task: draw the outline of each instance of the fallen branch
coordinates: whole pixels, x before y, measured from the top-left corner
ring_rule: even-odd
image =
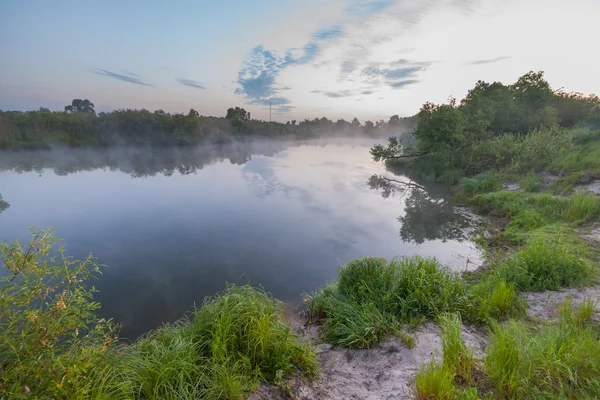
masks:
[[[392,159],[407,158],[411,157],[413,158],[425,155],[431,152],[429,151],[423,151],[425,152],[407,154],[403,155],[395,156],[387,156],[382,158],[388,159]]]
[[[395,179],[386,177],[384,176],[379,176],[382,178],[386,180],[387,181],[404,185],[410,187],[414,187],[422,190],[426,190],[426,188],[425,187],[415,183],[411,181],[407,182],[400,181]]]

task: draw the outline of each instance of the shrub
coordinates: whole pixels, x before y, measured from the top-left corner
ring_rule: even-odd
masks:
[[[538,170],[543,168],[548,165],[551,161],[571,152],[574,148],[572,131],[556,126],[548,126],[532,130],[528,134],[523,137],[521,150],[517,162],[517,170],[526,171],[532,169]]]
[[[0,243],[0,253],[7,269],[0,279],[0,374],[0,397],[14,398],[123,399],[178,399],[182,398],[215,399],[236,399],[247,394],[261,382],[279,383],[290,374],[300,370],[307,375],[316,374],[317,364],[313,350],[299,341],[282,320],[280,304],[264,291],[248,286],[230,286],[221,294],[204,302],[203,306],[175,324],[168,324],[144,336],[131,345],[116,345],[116,327],[109,321],[97,319],[95,312],[100,305],[92,301],[93,287],[87,286],[87,280],[99,273],[100,266],[90,257],[81,262],[65,257],[61,248],[56,250],[54,236],[45,232],[34,232],[29,246],[23,247],[17,240],[10,245]]]
[[[111,346],[115,343],[118,329],[110,320],[97,319],[95,312],[101,305],[91,300],[95,289],[86,282],[100,273],[100,265],[90,256],[83,261],[77,261],[65,256],[62,247],[57,247],[52,233],[32,230],[32,240],[24,246],[17,240],[10,244],[0,242],[0,257],[3,261],[5,270],[0,277],[0,358],[0,394],[10,398],[17,397],[28,391],[39,397],[82,398],[92,395],[103,382],[101,375],[96,372],[105,368],[112,358]]]

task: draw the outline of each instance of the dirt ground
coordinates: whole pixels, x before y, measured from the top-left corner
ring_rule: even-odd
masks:
[[[319,327],[304,328],[301,318],[294,313],[288,304],[286,311],[293,330],[297,332],[303,340],[309,341],[316,345],[316,351],[320,360],[321,373],[318,379],[308,381],[293,377],[288,383],[294,395],[293,399],[304,400],[352,399],[361,400],[414,399],[413,388],[416,371],[433,358],[441,359],[441,337],[439,327],[434,322],[427,322],[410,334],[416,339],[414,348],[409,348],[399,339],[392,337],[370,349],[352,349],[336,348],[329,344],[319,343]],[[568,297],[572,298],[575,306],[585,298],[590,298],[596,301],[594,319],[600,322],[600,286],[580,289],[568,289],[559,292],[553,291],[522,294],[528,305],[527,316],[533,320],[552,320],[557,318],[558,305]],[[462,337],[465,342],[472,350],[477,359],[485,356],[488,338],[483,330],[464,324]],[[272,385],[263,385],[250,396],[251,400],[267,399],[280,400],[291,398],[284,390]]]
[[[385,399],[408,399],[413,398],[412,386],[416,371],[433,357],[439,358],[441,354],[441,341],[439,328],[431,321],[422,325],[412,334],[416,339],[415,345],[412,349],[397,338],[392,337],[370,349],[353,349],[335,348],[328,344],[319,344],[316,348],[320,361],[322,372],[318,379],[310,382],[294,379],[290,382],[296,400],[354,399],[376,400]],[[486,342],[485,334],[472,327],[464,327],[463,339],[473,350],[478,357],[485,352]],[[265,385],[252,395],[249,399],[288,399],[287,395],[280,388]],[[314,328],[309,332],[303,332],[306,337],[315,338],[318,328]]]

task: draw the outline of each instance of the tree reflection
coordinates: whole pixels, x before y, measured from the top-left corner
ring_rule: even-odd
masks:
[[[430,240],[456,240],[461,241],[466,238],[465,229],[470,226],[470,220],[457,213],[448,198],[409,180],[393,179],[380,175],[372,175],[367,182],[368,186],[372,189],[380,191],[383,198],[397,195],[405,199],[404,215],[399,216],[397,220],[401,223],[400,236],[403,241],[420,244]]]
[[[10,206],[8,202],[4,201],[1,194],[0,195],[0,213],[1,213],[7,209]]]
[[[128,174],[133,177],[148,177],[158,175],[170,176],[176,173],[183,175],[194,174],[208,165],[221,161],[228,160],[231,164],[241,165],[249,161],[253,155],[260,155],[271,156],[289,147],[299,145],[295,142],[285,141],[254,141],[238,141],[226,143],[209,143],[196,147],[176,147],[162,148],[138,147],[95,149],[85,148],[57,148],[50,150],[42,150],[3,152],[0,157],[0,170],[11,170],[19,173],[35,171],[41,175],[45,169],[51,169],[56,175],[67,175],[82,171],[104,170],[119,171]]]

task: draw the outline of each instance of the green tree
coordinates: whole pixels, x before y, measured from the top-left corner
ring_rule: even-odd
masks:
[[[94,105],[87,99],[81,100],[83,99],[73,99],[71,105],[65,106],[65,111],[70,112],[77,112],[82,113],[95,114]]]
[[[414,132],[414,135],[417,139],[421,150],[426,151],[433,151],[460,147],[465,141],[465,119],[464,115],[456,105],[452,98],[449,104],[436,105],[432,103],[425,103],[418,114],[419,120],[417,127]]]
[[[226,118],[230,120],[247,121],[251,120],[251,114],[244,109],[245,108],[236,107],[234,108],[229,108],[227,111]]]
[[[195,109],[191,108],[188,114],[188,116],[193,117],[199,117],[199,114]]]

